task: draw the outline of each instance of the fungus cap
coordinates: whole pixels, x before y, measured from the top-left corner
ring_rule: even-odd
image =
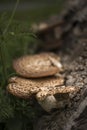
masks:
[[[54,76],[52,77],[48,77],[37,79],[26,79],[18,77],[13,77],[9,79],[9,83],[7,87],[7,90],[14,95],[22,98],[28,98],[33,95],[36,94],[41,91],[46,91],[44,90],[48,91],[50,89],[51,91],[54,87],[55,89],[55,86],[63,85],[64,81],[64,80],[63,78],[59,78]]]
[[[66,86],[55,86],[55,87],[48,89],[50,90],[41,91],[36,94],[36,98],[38,101],[38,102],[42,107],[45,111],[50,112],[54,109],[58,109],[66,107],[65,106],[70,104],[70,99],[72,99],[71,93],[74,97],[75,95],[80,89],[79,87],[70,86],[64,87]],[[57,98],[60,97],[62,98]],[[56,94],[58,95],[55,95]]]
[[[75,96],[75,92],[76,93],[81,89],[79,87],[71,86],[67,86],[67,87],[62,85],[60,86],[56,86],[48,88],[45,88],[45,90],[43,90],[37,93],[36,97],[39,101],[43,101],[47,96],[58,94],[63,94],[61,95],[66,94],[70,94],[70,96],[71,98],[74,94]]]
[[[52,109],[57,108],[57,109],[60,108],[64,107],[67,103],[68,104],[69,99],[73,97],[71,96],[76,94],[79,90],[79,88],[77,87],[71,86],[67,86],[67,87],[62,84],[64,84],[64,80],[63,78],[59,78],[55,76],[51,77],[47,77],[38,79],[26,79],[18,77],[13,77],[9,79],[9,83],[7,87],[7,90],[12,94],[18,97],[25,98],[29,98],[35,96],[38,102],[42,107],[45,111],[50,112]],[[58,98],[56,98],[56,94],[61,94],[62,100],[61,100]],[[65,95],[66,93],[66,98],[62,95]],[[69,94],[70,94],[72,95],[69,96]],[[68,97],[67,95],[68,94]]]
[[[30,55],[24,56],[20,58],[19,58],[13,62],[13,67],[17,73],[18,74],[23,77],[28,78],[36,78],[41,77],[50,76],[54,75],[60,71],[61,71],[62,65],[61,65],[59,57],[52,53],[43,53],[35,55]]]

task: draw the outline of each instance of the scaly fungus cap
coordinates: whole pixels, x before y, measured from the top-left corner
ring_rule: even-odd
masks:
[[[49,76],[55,75],[57,73],[62,70],[62,66],[60,62],[60,58],[54,54],[52,53],[40,53],[42,54],[30,55],[24,56],[20,58],[19,58],[13,62],[13,67],[17,73],[18,74],[23,77],[28,78],[35,78]]]
[[[55,77],[49,77],[37,79],[26,79],[18,77],[13,77],[9,79],[9,83],[7,87],[8,91],[14,95],[20,97],[24,98],[28,98],[34,94],[36,94],[41,91],[46,91],[44,90],[48,91],[49,88],[51,92],[54,87],[55,90],[55,86],[63,85],[64,81],[64,80],[63,78],[59,78],[54,76]]]
[[[64,95],[64,94],[68,95],[66,94],[72,94],[73,96],[74,92],[75,92],[79,91],[78,87],[68,86],[67,87],[63,86],[64,82],[64,79],[63,78],[59,78],[54,76],[53,77],[49,77],[37,79],[26,79],[18,77],[13,77],[9,79],[9,83],[7,87],[8,91],[14,95],[18,97],[25,98],[29,98],[33,96],[35,96],[38,101],[38,102],[42,107],[45,111],[49,112],[54,108],[59,108],[64,107],[67,102],[68,102],[69,98],[69,96],[66,98],[68,99],[62,98],[62,101],[59,100],[55,98],[55,94],[60,94]]]

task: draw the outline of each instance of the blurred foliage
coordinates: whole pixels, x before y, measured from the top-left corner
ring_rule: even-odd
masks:
[[[33,124],[36,119],[38,116],[40,112],[40,110],[36,107],[35,109],[35,102],[33,105],[33,102],[26,100],[16,98],[7,93],[5,84],[6,85],[3,80],[3,75],[4,77],[3,70],[3,65],[1,59],[1,52],[0,55],[0,91],[0,130],[32,130],[33,128]],[[0,44],[4,50],[3,51],[4,58],[5,64],[6,69],[8,78],[15,74],[14,70],[12,68],[12,63],[13,59],[23,55],[30,54],[31,54],[35,53],[37,46],[39,43],[36,36],[28,29],[27,31],[24,25],[23,27],[23,25],[19,23],[21,22],[13,21],[8,31],[5,35],[5,36],[0,38]],[[0,20],[0,25],[1,35],[2,37],[2,32],[6,26],[8,19],[7,15],[3,15]],[[4,125],[5,126],[1,127],[3,123]],[[39,112],[37,111],[39,110]]]
[[[37,112],[38,113],[40,113],[40,111],[38,112],[38,110],[34,108],[35,104],[31,103],[27,100],[19,99],[12,96],[7,92],[6,87],[7,83],[4,82],[3,66],[1,56],[3,53],[4,58],[4,62],[7,73],[8,78],[12,75],[16,74],[15,73],[12,68],[12,63],[13,59],[23,55],[35,53],[37,46],[39,43],[36,36],[28,29],[19,22],[15,21],[12,22],[7,32],[4,36],[3,34],[3,30],[4,31],[8,23],[9,17],[5,14],[3,14],[0,18],[0,48],[3,48],[2,53],[0,51],[0,130],[32,130],[33,128],[33,124],[35,120],[38,116]]]
[[[62,1],[60,2],[61,4],[50,7],[42,8],[40,9],[22,12],[16,12],[15,16],[12,21],[10,26],[8,29],[7,33],[3,36],[2,35],[3,31],[6,27],[8,23],[10,14],[12,12],[3,13],[1,14],[0,19],[0,47],[4,48],[3,49],[3,53],[5,66],[7,73],[7,78],[8,78],[12,76],[16,74],[15,73],[12,67],[12,60],[23,55],[35,53],[39,44],[42,44],[34,34],[33,35],[30,29],[29,29],[32,22],[37,22],[46,18],[50,15],[54,15],[54,14],[59,12],[62,6]],[[11,95],[7,92],[6,87],[7,83],[4,82],[3,66],[1,56],[1,52],[0,54],[0,130],[33,130],[33,125],[38,118],[39,117],[40,117],[43,112],[39,105],[36,103],[35,99],[27,100],[20,99],[15,97]],[[18,19],[20,21],[18,21],[14,19]],[[3,0],[3,2],[6,1],[8,0]]]
[[[34,102],[34,99],[29,100],[31,101],[27,100],[20,99],[8,94],[6,90],[2,88],[0,88],[0,130],[29,130],[33,130],[33,126],[34,122],[35,122],[42,112],[42,111],[37,105],[35,100]],[[1,128],[1,124],[4,124],[4,128],[3,126],[2,129]]]
[[[1,42],[3,43],[0,43],[2,47],[4,50],[5,56],[4,61],[5,59],[5,66],[7,70],[8,74],[8,78],[10,73],[11,74],[15,72],[13,70],[12,67],[12,63],[13,59],[23,55],[30,54],[36,53],[35,52],[37,48],[37,46],[39,43],[37,39],[32,32],[29,31],[29,28],[27,31],[24,25],[23,27],[23,24],[19,24],[21,23],[19,22],[14,21],[11,25],[9,30],[8,31],[5,35],[4,37],[4,41],[2,40]],[[5,16],[1,18],[0,23],[0,28],[1,32],[3,31],[6,26],[7,22],[5,21],[7,21],[5,15],[2,16]],[[3,67],[1,62],[1,58],[0,61],[0,77],[3,77],[2,68]],[[0,82],[0,83],[4,84],[1,82],[2,80],[2,78],[0,78]]]

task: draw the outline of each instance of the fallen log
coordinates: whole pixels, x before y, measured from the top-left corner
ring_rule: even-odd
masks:
[[[58,109],[54,112],[53,110],[50,114],[51,115],[42,115],[42,116],[38,121],[36,126],[35,124],[35,130],[86,130],[87,128],[87,1],[85,0],[74,0],[76,1],[71,0],[68,2],[70,2],[67,10],[65,13],[63,18],[64,18],[66,22],[65,24],[60,27],[65,29],[64,30],[61,36],[61,38],[64,42],[63,46],[62,47],[66,50],[67,50],[67,46],[72,55],[73,56],[69,55],[68,54],[70,61],[66,62],[65,64],[66,68],[65,77],[65,85],[68,86],[76,86],[80,88],[80,91],[77,93],[76,94],[72,93],[71,98],[71,99],[66,107],[62,109]],[[65,54],[62,50],[62,58],[64,59]],[[75,48],[71,49],[71,47],[73,44]]]

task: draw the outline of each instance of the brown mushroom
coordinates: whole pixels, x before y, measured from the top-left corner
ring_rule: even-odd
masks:
[[[57,109],[65,107],[66,105],[70,104],[70,99],[72,96],[70,95],[73,95],[74,97],[75,93],[76,93],[81,89],[79,87],[67,86],[68,87],[62,86],[56,86],[52,88],[47,88],[43,91],[38,92],[36,96],[37,99],[39,104],[40,104],[45,111],[49,112],[53,109],[56,108]],[[61,101],[58,97],[58,100],[55,95],[56,94],[61,95]]]
[[[36,94],[41,91],[46,91],[44,90],[48,91],[49,88],[50,90],[54,88],[56,86],[63,85],[64,81],[64,80],[63,78],[59,78],[55,76],[51,77],[49,77],[37,79],[26,79],[18,77],[13,77],[9,79],[9,83],[7,87],[8,91],[14,95],[22,98],[28,98],[34,94]]]
[[[78,87],[67,87],[63,86],[64,82],[64,79],[63,78],[59,78],[54,76],[55,77],[49,77],[38,79],[27,79],[16,77],[11,78],[9,81],[9,85],[7,87],[8,91],[14,95],[22,98],[28,98],[34,96],[35,96],[38,101],[38,102],[42,107],[45,111],[50,112],[51,110],[51,109],[55,108],[59,108],[64,106],[65,105],[64,102],[66,100],[61,101],[57,100],[54,95],[57,94],[67,94],[78,91]],[[68,99],[67,100],[68,102]]]
[[[60,58],[53,53],[43,53],[35,55],[24,56],[18,59],[13,62],[13,66],[16,71],[20,76],[28,78],[35,78],[49,76],[54,75],[60,71],[62,70],[62,66],[60,62]]]
[[[79,89],[79,87],[71,86],[67,86],[67,87],[62,85],[61,86],[49,87],[51,88],[47,87],[46,86],[45,90],[43,90],[38,93],[37,94],[37,98],[40,100],[38,101],[42,101],[48,96],[58,94],[64,94],[77,92]]]

